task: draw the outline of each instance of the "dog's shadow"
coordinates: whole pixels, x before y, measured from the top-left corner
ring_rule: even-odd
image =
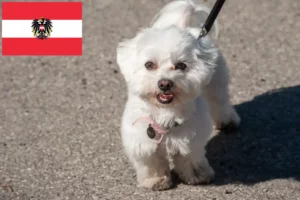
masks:
[[[291,178],[300,181],[300,85],[294,87],[284,88],[267,92],[256,97],[251,101],[236,105],[237,111],[241,117],[242,121],[240,127],[235,134],[225,134],[221,132],[210,140],[207,146],[207,157],[216,174],[214,184],[221,185],[232,183],[253,184],[274,179]]]

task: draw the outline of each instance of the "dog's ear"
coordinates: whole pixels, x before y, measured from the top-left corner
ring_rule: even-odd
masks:
[[[177,0],[179,1],[174,1],[168,4],[153,18],[151,23],[150,26],[154,28],[165,28],[171,26],[176,26],[182,30],[186,29],[187,28],[191,25],[197,28],[200,33],[200,28],[203,24],[205,21],[211,10],[207,7],[203,5],[197,5],[192,1],[194,0],[187,0],[183,1],[181,0]],[[216,36],[214,37],[218,38],[218,24],[217,20],[215,20],[214,25],[214,31]],[[190,23],[191,21],[195,22],[191,24]],[[198,37],[199,35],[195,36]],[[194,17],[192,16],[195,15]]]
[[[127,40],[125,40],[120,43],[119,44],[117,48],[117,62],[119,66],[120,70],[124,77],[126,82],[129,82],[130,78],[133,74],[134,70],[134,67],[136,63],[137,58],[136,53],[136,45],[135,38]]]
[[[174,25],[181,29],[185,29],[188,25],[192,14],[194,13],[195,9],[195,5],[190,1],[175,1],[166,5],[153,19],[151,23],[151,27],[158,28],[163,28]]]

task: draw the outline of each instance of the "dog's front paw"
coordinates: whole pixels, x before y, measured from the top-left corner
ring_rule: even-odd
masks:
[[[199,167],[191,169],[194,172],[192,173],[183,173],[179,174],[180,179],[186,184],[190,185],[207,184],[213,181],[214,179],[215,174],[212,168],[206,168]]]
[[[148,178],[143,181],[140,185],[142,187],[148,188],[153,190],[156,191],[166,190],[171,188],[172,187],[172,183],[171,178],[167,176],[162,176],[164,177],[158,177]]]
[[[168,177],[164,177],[162,178],[158,181],[158,182],[153,185],[152,190],[157,191],[170,189],[172,186],[172,182],[170,178]]]

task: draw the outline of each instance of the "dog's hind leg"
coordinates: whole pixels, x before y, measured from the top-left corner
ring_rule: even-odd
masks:
[[[216,128],[219,129],[226,130],[236,128],[240,125],[240,118],[235,109],[230,102],[229,90],[228,92],[229,77],[228,70],[224,59],[221,54],[218,59],[216,70],[210,82],[204,89],[204,96],[209,106],[211,115],[215,123]]]

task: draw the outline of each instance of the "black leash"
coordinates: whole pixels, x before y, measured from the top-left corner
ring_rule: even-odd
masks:
[[[226,0],[217,0],[207,19],[201,29],[200,34],[198,38],[199,39],[206,36],[208,34],[212,27],[214,22],[218,15],[225,1]]]

